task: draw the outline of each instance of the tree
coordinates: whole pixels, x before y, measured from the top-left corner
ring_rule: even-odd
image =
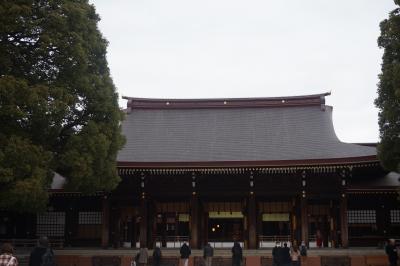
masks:
[[[88,193],[102,190],[109,191],[116,187],[120,180],[116,171],[116,156],[124,141],[120,127],[123,115],[118,106],[118,98],[107,66],[106,53],[107,43],[97,28],[98,17],[93,6],[86,0],[1,0],[0,5],[0,209],[27,211],[41,210],[45,208],[48,200],[48,189],[55,171],[68,179],[66,189]]]
[[[380,24],[381,34],[378,40],[379,47],[385,49],[382,60],[381,73],[379,76],[378,93],[378,97],[375,101],[376,106],[380,109],[379,116],[380,136],[381,140],[378,149],[378,155],[383,165],[387,170],[396,171],[400,171],[400,8],[397,8],[390,12],[388,19],[383,20]],[[400,0],[395,0],[396,5],[400,4]]]

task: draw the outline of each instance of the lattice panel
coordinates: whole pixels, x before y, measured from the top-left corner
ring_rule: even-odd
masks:
[[[65,212],[46,212],[48,213],[39,214],[37,215],[36,228],[36,232],[37,236],[64,236],[65,226]]]
[[[390,210],[390,220],[392,224],[399,224],[400,222],[400,210]]]
[[[78,220],[80,225],[89,225],[102,224],[102,212],[79,212],[79,218]]]
[[[348,223],[351,224],[375,224],[376,222],[376,211],[374,210],[350,210],[347,212],[348,218]]]

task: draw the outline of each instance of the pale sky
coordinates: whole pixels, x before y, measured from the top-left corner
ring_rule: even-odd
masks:
[[[376,93],[382,53],[376,41],[380,33],[379,24],[395,6],[392,0],[287,0],[200,0],[91,0],[101,18],[99,28],[109,43],[107,58],[113,79],[120,96],[155,98],[226,98],[287,96],[313,94],[331,91],[332,95],[327,97],[327,104],[334,106],[333,117],[336,134],[342,142],[377,142],[379,138],[377,111],[373,103]],[[120,100],[121,107],[125,107],[125,102]]]

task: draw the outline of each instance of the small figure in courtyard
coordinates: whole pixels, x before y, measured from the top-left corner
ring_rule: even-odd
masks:
[[[7,243],[6,243],[2,245],[1,249],[0,262],[0,266],[18,266],[18,262],[17,258],[13,256],[14,250],[13,246],[11,244]]]
[[[138,266],[139,264],[139,255],[141,254],[137,253],[134,258],[133,258],[131,262],[131,266]]]
[[[38,245],[32,251],[30,255],[29,262],[29,266],[55,266],[55,262],[54,253],[52,249],[50,247],[48,238],[45,236],[43,236],[38,239]]]
[[[321,248],[323,243],[323,239],[321,231],[318,229],[316,232],[316,244],[318,248]]]
[[[159,266],[160,264],[161,259],[162,255],[160,247],[156,246],[153,251],[153,266]]]
[[[191,254],[191,250],[189,246],[188,246],[186,242],[184,242],[184,243],[180,249],[180,251],[181,259],[183,260],[183,264],[184,266],[188,266],[189,257]]]
[[[242,249],[240,245],[237,241],[235,241],[231,251],[232,251],[232,266],[240,266],[242,261],[243,257]]]
[[[148,262],[148,252],[147,248],[140,248],[139,253],[139,261],[138,261],[140,266],[146,266]]]
[[[291,261],[292,266],[300,266],[301,261],[300,260],[300,252],[297,246],[295,245],[294,245],[290,253]]]
[[[398,258],[397,248],[395,244],[395,240],[393,239],[389,239],[387,244],[385,248],[385,251],[388,257],[388,258],[390,265],[391,266],[397,266],[397,262]]]
[[[301,242],[300,251],[300,255],[304,257],[307,256],[307,246],[306,246],[304,241]]]
[[[285,241],[283,248],[281,248],[281,265],[284,266],[290,266],[291,264],[291,260],[290,251],[289,247],[288,247],[286,242]]]
[[[273,266],[280,266],[281,264],[281,247],[280,242],[276,242],[275,246],[272,250],[273,264]]]
[[[213,248],[211,247],[210,243],[207,243],[204,248],[203,255],[205,262],[205,266],[212,266],[212,259],[214,252]]]

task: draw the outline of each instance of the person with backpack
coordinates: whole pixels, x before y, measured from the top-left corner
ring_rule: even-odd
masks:
[[[300,250],[300,254],[302,257],[306,257],[307,255],[307,246],[306,246],[304,241],[301,242]]]
[[[153,266],[159,266],[160,264],[161,258],[162,254],[161,256],[161,251],[160,247],[156,246],[153,251]]]
[[[49,246],[49,242],[48,237],[44,236],[39,238],[38,242],[38,246],[33,249],[30,255],[29,262],[29,266],[53,266],[57,265],[55,263],[54,254],[52,250]]]
[[[272,250],[272,256],[273,262],[273,266],[280,266],[281,264],[281,246],[280,242],[276,242],[275,246]]]
[[[191,254],[191,250],[189,246],[188,246],[186,242],[184,242],[184,243],[180,249],[180,251],[181,259],[183,260],[183,264],[184,266],[188,266],[189,257]]]
[[[283,245],[283,246],[280,251],[281,251],[281,265],[284,266],[290,266],[291,264],[291,263],[290,248],[288,247],[286,241]]]
[[[148,252],[147,248],[140,248],[139,253],[139,261],[138,261],[140,266],[146,266],[148,262]]]
[[[203,253],[203,257],[205,261],[205,266],[211,266],[212,264],[212,259],[214,252],[213,248],[211,247],[210,243],[207,243],[204,248]]]
[[[389,263],[390,266],[397,266],[398,255],[398,251],[396,246],[395,241],[394,239],[389,239],[385,248],[385,251],[387,255]]]
[[[239,243],[235,241],[231,251],[232,251],[232,266],[240,266],[243,259],[242,249]]]
[[[18,266],[18,262],[17,258],[13,256],[14,250],[13,246],[11,244],[7,243],[6,243],[2,245],[1,249],[0,262],[0,266]]]

